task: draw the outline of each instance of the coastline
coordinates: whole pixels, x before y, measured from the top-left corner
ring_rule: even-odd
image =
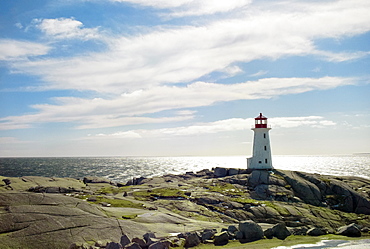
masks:
[[[216,168],[212,170],[203,170],[196,173],[190,172],[180,175],[167,175],[150,178],[135,178],[126,183],[114,183],[107,179],[96,177],[86,177],[82,180],[69,178],[25,177],[12,178],[0,177],[3,184],[0,187],[0,203],[3,210],[1,215],[3,223],[10,226],[3,228],[0,244],[9,246],[0,248],[10,248],[12,244],[22,245],[24,237],[28,236],[27,242],[30,248],[40,247],[40,239],[44,243],[54,243],[55,248],[72,243],[87,244],[99,241],[105,243],[118,240],[124,234],[131,238],[139,238],[149,232],[154,232],[157,238],[169,238],[171,233],[181,233],[185,235],[197,231],[201,234],[207,229],[216,229],[218,234],[232,225],[236,227],[248,219],[259,225],[264,232],[278,224],[283,223],[290,235],[279,242],[288,242],[290,237],[305,234],[312,228],[320,228],[324,234],[336,234],[339,227],[355,223],[362,232],[362,236],[369,235],[370,219],[370,210],[365,209],[369,206],[370,180],[357,177],[344,177],[321,175],[290,171],[276,170],[272,172],[229,168]],[[25,214],[33,216],[28,218],[36,221],[42,218],[46,222],[36,225],[28,220],[23,221],[24,227],[13,227],[20,224],[11,223],[9,219],[24,219]],[[38,235],[38,241],[30,242],[29,234]],[[46,242],[45,234],[50,234],[51,230],[53,241]],[[264,239],[253,243],[267,243],[273,241]],[[348,197],[358,205],[348,205]],[[231,237],[227,246],[235,243]],[[341,200],[341,195],[347,195],[347,199]],[[58,242],[62,235],[67,237]],[[305,239],[312,237],[305,235]]]
[[[237,241],[231,242],[227,245],[226,245],[221,248],[236,249],[241,249],[246,248],[246,245],[251,248],[256,249],[303,249],[301,248],[310,249],[327,249],[331,248],[354,249],[362,249],[368,247],[370,244],[370,236],[364,236],[360,238],[356,238],[337,235],[324,235],[315,237],[311,237],[302,235],[294,235],[289,237],[283,241],[276,238],[268,240],[262,240],[251,242],[247,244],[241,244]],[[202,244],[196,247],[201,249],[214,248],[214,246],[211,246]],[[357,248],[356,246],[362,246]]]
[[[196,172],[205,169],[211,169],[215,167],[236,168],[246,168],[246,156],[210,156],[208,157],[113,157],[83,158],[79,157],[61,158],[14,158],[8,159],[0,158],[0,174],[9,177],[19,177],[28,175],[37,176],[82,178],[90,175],[100,177],[105,177],[115,182],[126,182],[134,177],[152,177],[170,174],[183,174],[189,171]],[[370,180],[370,156],[342,155],[301,155],[287,156],[273,156],[273,165],[275,169],[298,171],[310,173],[327,174],[341,176],[355,176],[364,177]]]

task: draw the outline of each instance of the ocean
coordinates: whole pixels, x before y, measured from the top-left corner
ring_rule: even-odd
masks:
[[[195,172],[205,169],[210,169],[216,167],[239,168],[246,168],[246,157],[240,156],[229,156],[227,157],[58,157],[28,158],[0,158],[0,175],[8,177],[35,176],[82,178],[86,176],[96,176],[105,177],[115,182],[119,182],[123,183],[134,177],[149,177],[170,174],[180,174],[190,171]],[[351,155],[303,156],[273,156],[273,166],[277,169],[291,170],[323,174],[336,175],[355,176],[364,177],[370,179],[370,154],[355,154]]]

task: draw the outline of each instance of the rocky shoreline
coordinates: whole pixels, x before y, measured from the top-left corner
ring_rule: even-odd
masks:
[[[107,179],[95,177],[86,177],[80,180],[68,178],[52,178],[31,176],[19,177],[0,177],[0,248],[146,248],[193,247],[203,243],[214,245],[225,245],[230,241],[238,240],[242,243],[263,239],[277,238],[283,240],[288,236],[300,235],[315,236],[327,234],[341,234],[347,236],[369,236],[370,220],[370,180],[357,177],[342,177],[281,170],[266,171],[256,170],[216,168],[212,170],[205,170],[178,175],[168,175],[150,178],[135,178],[126,183],[113,183]]]

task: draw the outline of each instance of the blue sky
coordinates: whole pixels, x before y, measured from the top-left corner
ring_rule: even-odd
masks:
[[[273,155],[315,154],[341,154],[370,152],[370,85],[370,2],[366,0],[321,1],[219,0],[55,0],[51,1],[1,0],[0,16],[0,156],[164,156],[251,155],[253,133],[250,129],[254,118],[261,112],[268,117],[272,128],[270,135]]]

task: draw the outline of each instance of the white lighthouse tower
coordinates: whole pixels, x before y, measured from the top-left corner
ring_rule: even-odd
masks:
[[[267,117],[264,117],[261,112],[260,115],[255,118],[255,124],[252,130],[254,131],[253,150],[253,156],[247,159],[247,168],[250,169],[267,169],[265,170],[273,169],[272,165],[269,132],[270,129],[267,124]]]

